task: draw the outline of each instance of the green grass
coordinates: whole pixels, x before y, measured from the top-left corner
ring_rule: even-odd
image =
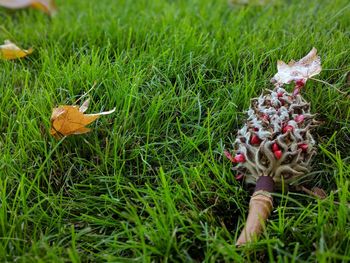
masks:
[[[251,98],[260,94],[266,88],[271,88],[270,79],[276,71],[276,60],[299,59],[314,46],[318,48],[324,69],[318,78],[349,94],[350,85],[345,76],[350,70],[350,5],[347,0],[321,1],[283,1],[263,6],[232,7],[225,1],[194,0],[120,1],[101,0],[97,1],[60,0],[58,15],[51,19],[36,10],[10,11],[0,8],[0,41],[10,39],[25,48],[32,46],[36,51],[26,59],[0,62],[0,262],[156,262],[246,262],[267,261],[290,262],[350,262],[350,188],[350,99],[330,86],[310,80],[303,94],[312,104],[312,110],[324,124],[315,131],[318,144],[318,152],[307,186],[323,187],[330,195],[323,201],[299,193],[291,192],[276,196],[274,211],[260,240],[247,247],[236,248],[234,244],[247,214],[250,193],[234,178],[230,163],[223,156],[223,149],[230,149],[237,129],[242,125]],[[68,137],[58,142],[48,133],[52,108],[60,104],[72,104],[97,81],[97,87],[90,92],[92,103],[89,112],[98,112],[116,107],[116,113],[103,117],[92,125],[93,131],[85,135]]]

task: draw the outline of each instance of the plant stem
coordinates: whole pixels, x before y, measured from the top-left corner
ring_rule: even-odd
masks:
[[[240,246],[252,241],[256,237],[261,233],[264,227],[265,223],[271,212],[273,208],[273,199],[270,192],[273,192],[274,182],[272,178],[268,176],[261,176],[257,181],[256,185],[255,190],[251,198],[249,206],[249,211],[247,219],[245,226],[238,239],[235,246]]]

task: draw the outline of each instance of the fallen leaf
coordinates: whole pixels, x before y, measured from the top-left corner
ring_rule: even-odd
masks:
[[[327,196],[327,194],[324,189],[317,187],[313,187],[311,190],[315,196],[321,199],[325,199]]]
[[[277,67],[278,71],[271,80],[276,86],[280,86],[284,84],[288,84],[293,81],[295,82],[300,81],[304,83],[309,79],[314,76],[320,73],[322,69],[321,64],[320,58],[317,54],[316,48],[312,48],[312,50],[304,57],[297,62],[293,60],[287,64],[282,61],[277,61]]]
[[[93,114],[83,114],[88,109],[89,103],[89,99],[83,103],[81,107],[74,105],[65,105],[54,108],[51,117],[51,125],[50,134],[57,138],[74,134],[81,134],[89,132],[92,129],[85,127],[94,121],[102,115],[112,114],[116,110],[114,109],[109,111]]]
[[[310,190],[307,188],[301,185],[296,187],[296,190],[305,192],[305,193],[309,194],[309,195],[317,198],[324,199],[327,197],[327,193],[321,188],[317,187],[314,187]]]
[[[0,6],[1,6],[12,9],[17,9],[29,7],[34,7],[32,8],[38,9],[50,15],[54,15],[57,11],[57,8],[54,0],[0,0]]]
[[[22,49],[17,46],[9,40],[5,40],[3,45],[0,45],[0,57],[7,60],[10,60],[24,57],[32,53],[33,51],[32,47],[27,50]]]

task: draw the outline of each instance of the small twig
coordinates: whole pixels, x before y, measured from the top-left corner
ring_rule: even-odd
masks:
[[[6,26],[0,25],[0,29],[6,33],[7,34],[11,36],[12,38],[12,34],[4,27]]]
[[[15,40],[15,36],[14,38],[13,34],[10,33],[5,27],[6,26],[0,25],[0,30],[1,30],[7,35],[6,39],[7,39]]]
[[[94,81],[93,86],[86,92],[80,97],[76,100],[74,104],[76,104],[83,98],[88,95],[90,91],[94,89],[96,87],[97,83],[98,82]]]
[[[344,95],[347,95],[347,93],[340,90],[333,85],[325,81],[319,79],[311,78],[309,79],[311,79],[327,85],[333,88],[340,93]]]
[[[255,189],[253,194],[250,200],[249,207],[249,211],[244,228],[241,233],[236,242],[236,246],[241,246],[246,244],[250,242],[260,234],[263,230],[266,222],[273,208],[273,199],[271,194],[274,188],[274,182],[272,177],[266,176],[260,176],[257,181]]]

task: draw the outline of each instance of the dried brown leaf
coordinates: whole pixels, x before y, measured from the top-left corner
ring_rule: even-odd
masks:
[[[20,48],[9,40],[5,40],[3,45],[0,45],[0,57],[3,59],[7,60],[11,60],[21,58],[26,56],[32,53],[34,49],[30,48],[27,50],[22,49]]]
[[[88,107],[89,101],[90,100],[86,100],[81,107],[74,105],[65,105],[54,108],[51,117],[51,125],[50,134],[57,138],[74,134],[81,134],[86,133],[90,131],[90,129],[85,127],[94,121],[102,115],[112,114],[116,109],[109,111],[93,114],[84,114]]]

